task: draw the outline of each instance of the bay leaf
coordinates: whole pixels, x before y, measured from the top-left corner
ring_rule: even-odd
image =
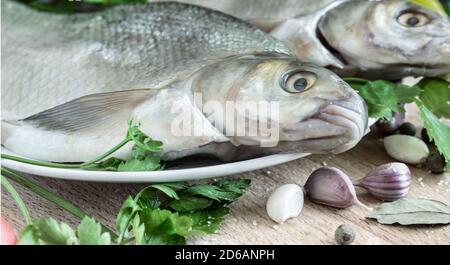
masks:
[[[386,224],[416,225],[425,224],[429,225],[434,224],[450,224],[450,207],[443,203],[435,200],[417,199],[401,199],[396,201],[388,203],[384,203],[366,218],[371,219],[376,219],[380,224]]]

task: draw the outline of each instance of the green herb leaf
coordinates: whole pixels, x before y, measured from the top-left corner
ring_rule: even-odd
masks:
[[[78,237],[80,245],[111,245],[111,236],[108,232],[102,233],[102,229],[101,225],[92,218],[88,217],[84,217],[77,229],[76,233]]]
[[[415,97],[419,95],[420,90],[417,86],[409,87],[401,84],[397,84],[387,81],[380,80],[374,81],[369,81],[363,85],[362,85],[361,81],[356,82],[352,79],[346,79],[354,89],[358,91],[360,95],[365,101],[368,106],[369,116],[375,118],[379,118],[392,119],[392,112],[405,112],[404,104],[414,102]]]
[[[417,86],[421,88],[422,90],[419,97],[425,107],[435,114],[439,118],[443,117],[446,118],[450,118],[450,83],[444,80],[435,78],[425,78],[419,82]]]
[[[421,119],[422,119],[424,123],[424,127],[425,127],[430,138],[435,144],[438,150],[444,157],[446,161],[447,166],[445,171],[450,171],[450,127],[441,122],[433,113],[424,106],[419,106],[420,110]]]
[[[243,194],[251,182],[247,180],[235,179],[237,180],[222,180],[209,184],[203,184],[187,186],[181,183],[174,183],[158,184],[152,185],[142,190],[133,198],[129,197],[125,202],[120,211],[116,222],[116,226],[120,233],[119,243],[133,239],[133,236],[137,244],[184,244],[187,236],[203,233],[212,233],[217,230],[221,222],[229,210],[224,205],[232,202]]]
[[[196,197],[191,195],[181,195],[181,198],[178,200],[174,200],[169,203],[168,204],[169,207],[178,212],[189,212],[206,209],[206,208],[210,207],[213,203],[213,201],[209,199],[200,197]]]
[[[443,203],[438,201],[419,199],[401,199],[394,202],[384,203],[374,212],[366,217],[370,219],[375,219],[382,224],[389,224],[414,225],[427,224],[425,225],[436,224],[450,224],[450,207]]]
[[[140,128],[140,123],[134,124],[132,120],[131,119],[128,123],[128,137],[130,137],[138,148],[139,148],[143,151],[149,152],[153,152],[152,153],[161,151],[163,143],[162,142],[153,140],[153,139],[142,132],[139,128]]]
[[[139,217],[142,224],[144,224],[145,230],[145,234],[140,240],[147,244],[155,244],[159,245],[164,244],[185,244],[185,237],[189,235],[189,233],[192,229],[193,222],[191,218],[183,216],[179,216],[178,213],[172,213],[171,211],[158,209],[152,209],[148,208],[139,213]]]
[[[27,225],[21,232],[19,236],[19,239],[17,243],[19,245],[39,245],[39,233],[37,229],[34,225]]]
[[[218,187],[223,190],[234,193],[234,195],[232,195],[233,199],[236,199],[244,194],[247,189],[250,185],[251,181],[247,179],[222,179],[215,182],[214,185]]]
[[[119,171],[129,172],[138,171],[153,171],[158,170],[161,166],[160,162],[161,162],[160,158],[156,156],[148,156],[143,160],[139,160],[134,158],[120,164],[117,169]]]
[[[31,238],[39,238],[39,244],[56,245],[71,245],[78,244],[79,242],[73,229],[68,225],[64,223],[59,223],[52,218],[46,219],[40,218],[35,220],[31,226],[34,228],[28,228],[28,233],[24,234],[28,240]]]
[[[119,238],[118,240],[120,244],[123,239],[123,238],[127,236],[128,229],[130,222],[134,219],[135,215],[137,212],[142,210],[135,199],[130,196],[125,200],[125,201],[119,211],[115,224],[117,229],[119,233]]]
[[[221,223],[229,212],[229,208],[225,207],[221,207],[216,209],[208,209],[195,212],[185,215],[190,217],[193,221],[192,234],[197,234],[201,232],[209,234],[213,234],[217,232]]]
[[[86,169],[93,170],[98,170],[113,171],[117,171],[119,166],[124,163],[125,163],[125,161],[117,158],[111,157],[99,163],[95,164],[91,167],[90,167]]]
[[[190,187],[183,192],[183,194],[200,195],[213,200],[219,201],[229,201],[233,200],[233,197],[234,193],[225,191],[214,185],[198,185]]]

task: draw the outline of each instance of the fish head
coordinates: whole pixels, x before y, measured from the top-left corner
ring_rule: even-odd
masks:
[[[240,67],[234,67],[228,70],[209,68],[202,81],[211,80],[203,84],[207,91],[211,91],[210,96],[203,97],[206,101],[210,99],[217,99],[223,95],[223,107],[232,102],[232,113],[228,108],[225,116],[235,118],[234,129],[227,130],[227,135],[235,145],[265,145],[286,152],[315,153],[338,153],[343,152],[355,146],[364,135],[367,129],[367,109],[364,101],[351,87],[331,71],[313,64],[301,62],[291,57],[285,58],[260,58],[242,58],[238,60],[238,64],[247,66],[237,74],[234,70]],[[213,119],[216,127],[230,129],[231,124],[219,119]],[[226,87],[210,89],[212,83],[226,85]],[[224,75],[229,75],[228,82],[223,79]],[[245,132],[239,132],[244,128]],[[219,77],[214,76],[218,73]]]
[[[450,22],[447,17],[424,7],[404,0],[390,0],[388,1],[347,1],[337,6],[326,13],[319,22],[317,31],[325,46],[329,46],[331,51],[346,64],[361,70],[367,77],[385,78],[399,78],[407,76],[446,76],[450,71]]]

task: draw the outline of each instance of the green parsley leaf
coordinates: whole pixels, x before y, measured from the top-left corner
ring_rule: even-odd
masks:
[[[117,171],[119,166],[124,163],[125,163],[125,161],[117,158],[112,157],[93,165],[94,166],[87,168],[90,170],[98,170],[113,171]]]
[[[139,215],[136,215],[133,220],[132,227],[132,232],[134,236],[135,241],[137,245],[142,245],[146,242],[144,242],[145,230],[145,225],[140,222],[140,220]]]
[[[78,237],[80,245],[111,245],[111,236],[108,232],[102,233],[102,229],[101,225],[92,218],[86,216],[82,220],[77,229],[76,233]]]
[[[192,235],[202,233],[212,234],[217,232],[221,223],[229,212],[229,208],[225,207],[221,207],[216,209],[209,209],[198,211],[191,213],[185,215],[193,219]]]
[[[140,123],[134,124],[132,120],[131,119],[128,123],[128,137],[130,137],[138,148],[139,148],[143,151],[150,152],[155,153],[153,152],[158,152],[162,150],[163,143],[160,141],[156,141],[142,132],[139,128],[140,128]]]
[[[39,234],[37,228],[33,225],[27,225],[21,232],[19,236],[19,239],[17,243],[19,245],[39,245]]]
[[[73,245],[79,243],[75,233],[71,227],[65,223],[59,223],[52,218],[48,219],[40,218],[34,221],[32,225],[35,229],[35,234],[39,239],[39,243],[43,244],[52,245]]]
[[[158,209],[152,209],[148,208],[139,213],[139,217],[145,228],[145,233],[140,240],[146,244],[185,244],[185,237],[188,236],[192,228],[193,222],[191,218],[185,216],[181,216],[177,213],[172,213],[171,211]]]
[[[221,190],[220,188],[214,185],[197,185],[187,188],[182,194],[200,195],[213,200],[219,201],[229,201],[233,200],[233,193]]]
[[[419,98],[427,109],[434,113],[438,118],[444,117],[445,118],[450,118],[450,83],[444,80],[435,78],[425,78],[418,83],[418,87],[422,88]]]
[[[196,197],[191,195],[181,195],[180,199],[171,201],[168,205],[169,207],[178,212],[189,212],[206,209],[206,208],[210,207],[213,203],[213,201],[209,199],[200,197]]]
[[[20,235],[19,242],[17,243],[24,245],[37,245],[41,244],[46,245],[107,245],[111,244],[111,236],[109,232],[102,233],[102,226],[92,218],[88,217],[84,217],[81,222],[76,232],[68,225],[63,222],[58,223],[57,221],[52,218],[47,219],[41,218],[37,219],[30,225],[24,228]]]
[[[119,244],[123,238],[124,237],[128,236],[127,234],[129,225],[131,221],[134,217],[136,213],[142,210],[142,209],[138,204],[136,200],[133,197],[129,196],[125,201],[120,209],[117,217],[115,223],[116,229],[118,230],[119,234],[120,235],[118,240]]]
[[[143,160],[139,160],[135,158],[133,158],[127,161],[120,164],[117,169],[119,171],[129,172],[144,171],[154,171],[160,169],[161,165],[161,161],[159,157],[155,156],[148,156]]]
[[[220,188],[227,191],[235,193],[234,197],[237,198],[244,194],[246,190],[250,185],[251,181],[247,179],[222,179],[217,181],[213,184]]]
[[[352,82],[352,79],[348,79],[351,86],[358,91],[360,95],[365,101],[368,107],[369,117],[378,118],[392,119],[392,112],[405,112],[404,104],[414,102],[415,97],[419,95],[420,90],[417,86],[409,87],[401,84],[397,84],[387,81],[380,80],[374,81],[368,81],[363,86],[361,82]]]
[[[181,183],[169,183],[152,185],[142,190],[133,198],[129,197],[125,202],[121,209],[117,218],[116,226],[120,233],[119,242],[128,241],[134,238],[136,244],[184,244],[187,236],[203,233],[212,233],[216,231],[229,209],[224,205],[232,202],[243,194],[250,184],[249,180],[237,180],[222,180],[209,184],[203,184],[187,186]]]
[[[441,122],[432,112],[425,107],[424,105],[419,106],[420,110],[421,117],[424,123],[424,125],[430,138],[434,141],[438,150],[444,157],[446,161],[447,166],[446,167],[446,171],[450,172],[450,127]]]

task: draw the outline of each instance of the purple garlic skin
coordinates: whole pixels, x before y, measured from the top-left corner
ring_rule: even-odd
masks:
[[[401,163],[388,163],[375,168],[364,178],[356,185],[364,188],[373,196],[381,200],[386,201],[394,201],[405,197],[408,193],[411,182],[411,173],[409,169],[405,164]]]
[[[355,189],[349,177],[339,169],[331,167],[322,167],[312,173],[306,182],[304,187],[306,194],[312,202],[318,203],[337,208],[346,208],[356,204],[362,204],[357,200]]]

